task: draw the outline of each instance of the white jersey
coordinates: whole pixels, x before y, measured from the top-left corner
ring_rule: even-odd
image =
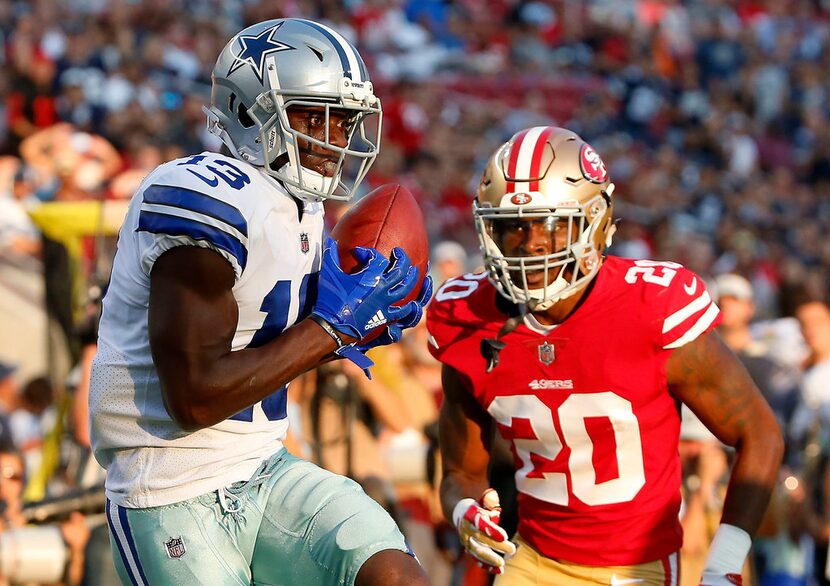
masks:
[[[238,306],[238,323],[231,347],[234,351],[268,342],[311,311],[322,252],[323,206],[319,203],[305,203],[301,219],[296,200],[261,170],[238,160],[208,152],[160,165],[145,179],[131,202],[119,236],[110,285],[104,300],[97,353],[92,369],[89,401],[92,445],[96,459],[107,469],[106,493],[111,500],[124,507],[149,507],[179,502],[250,477],[261,461],[280,449],[288,427],[286,412],[286,388],[277,390],[266,399],[216,425],[190,433],[179,428],[165,409],[158,375],[152,360],[148,332],[150,275],[154,262],[164,252],[176,246],[191,245],[214,249],[231,263],[237,277],[232,291]]]

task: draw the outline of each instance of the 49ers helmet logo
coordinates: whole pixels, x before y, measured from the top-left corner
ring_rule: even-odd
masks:
[[[608,175],[605,163],[602,160],[597,152],[589,145],[586,143],[582,145],[580,152],[580,167],[584,177],[590,181],[599,184],[603,183],[608,180]]]
[[[513,195],[510,200],[512,204],[519,205],[524,205],[529,203],[532,201],[532,197],[530,194],[519,192]]]

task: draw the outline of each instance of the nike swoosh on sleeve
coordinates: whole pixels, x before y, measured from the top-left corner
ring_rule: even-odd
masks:
[[[685,284],[684,283],[684,288],[685,292],[689,295],[691,295],[696,291],[697,287],[697,278],[693,276],[693,281],[687,285]]]

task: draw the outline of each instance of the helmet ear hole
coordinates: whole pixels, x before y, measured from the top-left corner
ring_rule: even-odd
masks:
[[[247,109],[241,101],[240,102],[237,107],[237,115],[241,125],[245,128],[250,128],[255,124],[253,119],[248,115]]]

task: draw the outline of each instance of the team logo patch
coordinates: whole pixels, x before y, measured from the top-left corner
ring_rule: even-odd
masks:
[[[608,177],[607,169],[605,164],[600,157],[592,147],[586,143],[581,147],[580,156],[580,167],[584,177],[594,183],[600,184],[605,182]]]
[[[260,82],[264,84],[265,66],[265,60],[268,55],[282,51],[296,49],[275,39],[275,35],[284,23],[280,22],[273,27],[265,29],[257,35],[243,35],[238,38],[241,49],[239,53],[235,54],[235,58],[229,69],[227,77],[245,65],[249,65],[257,76]]]
[[[540,361],[546,366],[550,365],[555,359],[555,355],[554,346],[546,341],[545,343],[538,345],[538,356]]]
[[[532,200],[532,196],[529,194],[520,192],[513,195],[510,200],[513,204],[518,205],[524,205],[530,203]]]
[[[307,233],[300,233],[300,250],[304,253],[308,253],[310,249],[309,239]]]
[[[535,390],[571,389],[575,388],[574,387],[572,379],[535,379],[528,383],[528,387]]]
[[[169,541],[165,542],[165,545],[168,557],[172,559],[177,559],[182,557],[186,552],[186,548],[183,541],[182,537],[172,537]]]

